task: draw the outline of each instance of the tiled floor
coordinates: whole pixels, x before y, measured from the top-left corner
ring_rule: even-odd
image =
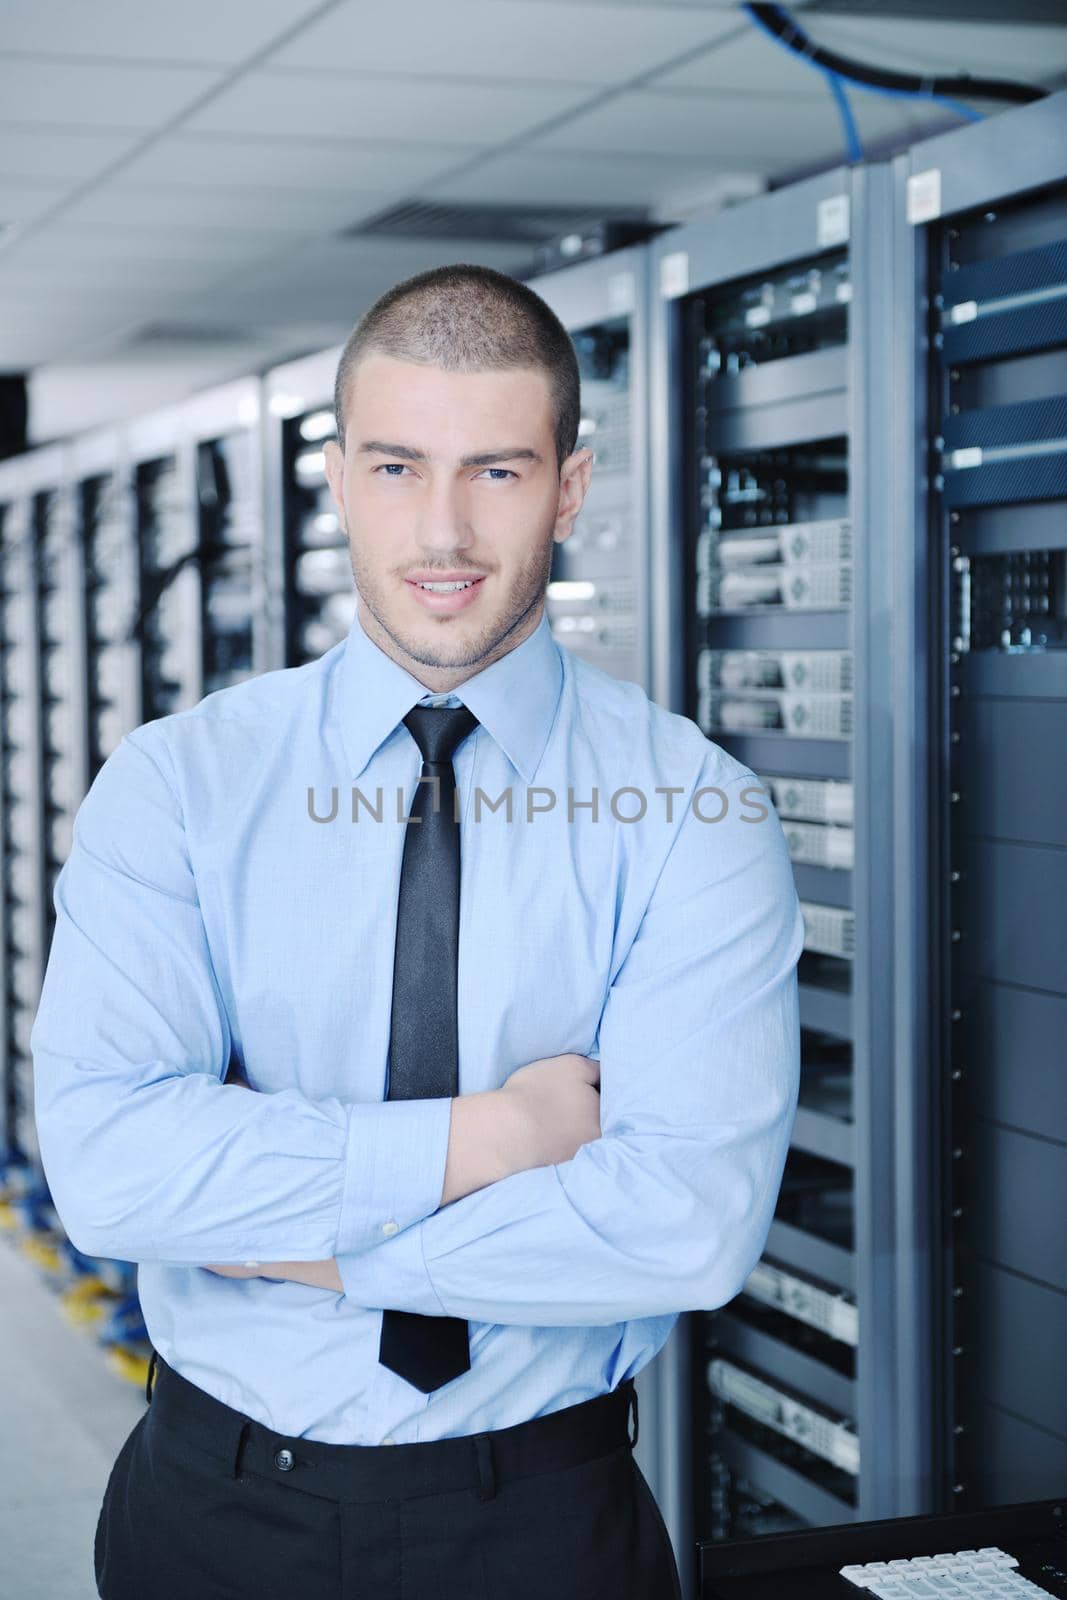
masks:
[[[5,1600],[97,1600],[92,1558],[96,1522],[109,1472],[123,1442],[145,1408],[144,1393],[112,1372],[91,1334],[72,1326],[62,1314],[58,1298],[43,1281],[37,1268],[19,1253],[8,1235],[0,1233],[0,1595]]]

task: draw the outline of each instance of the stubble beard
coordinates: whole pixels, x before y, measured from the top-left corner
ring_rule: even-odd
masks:
[[[445,616],[438,619],[427,614],[427,621],[433,625],[433,631],[421,637],[398,625],[388,598],[391,591],[399,595],[400,575],[394,584],[381,582],[364,561],[353,540],[349,539],[351,567],[359,597],[376,626],[410,661],[427,668],[480,670],[514,646],[514,637],[545,596],[552,563],[553,540],[550,533],[515,580],[503,616],[488,619],[471,638],[458,636],[451,642],[452,618]],[[461,620],[465,613],[457,613],[456,617]],[[494,581],[491,572],[486,581]]]

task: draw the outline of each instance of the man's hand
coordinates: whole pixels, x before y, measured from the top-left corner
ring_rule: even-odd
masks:
[[[600,1061],[571,1052],[555,1057],[540,1059],[514,1070],[497,1092],[504,1121],[502,1132],[508,1167],[512,1172],[570,1161],[582,1145],[600,1139]]]
[[[240,1064],[235,1056],[231,1056],[231,1059],[224,1083],[251,1089],[251,1086],[243,1075]]]
[[[568,1052],[556,1057],[542,1058],[514,1070],[500,1089],[454,1098],[442,1205],[513,1173],[571,1160],[583,1144],[600,1139],[599,1060]],[[205,1268],[226,1277],[277,1279],[345,1292],[335,1258],[326,1261],[261,1263],[254,1266],[218,1264]],[[233,1061],[225,1081],[251,1089]]]
[[[204,1269],[226,1277],[245,1279],[258,1277],[303,1283],[308,1286],[333,1290],[340,1293],[344,1289],[335,1258],[321,1261],[305,1262],[260,1263],[253,1267],[243,1265],[209,1265]]]
[[[501,1089],[467,1093],[453,1098],[442,1206],[518,1172],[571,1159],[581,1145],[600,1137],[599,1061],[572,1053],[543,1058],[513,1070]]]

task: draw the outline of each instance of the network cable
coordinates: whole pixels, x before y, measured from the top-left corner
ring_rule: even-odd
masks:
[[[850,161],[862,160],[862,145],[844,85],[894,98],[926,98],[944,106],[968,121],[983,121],[982,115],[953,96],[1003,101],[1012,104],[1027,104],[1047,96],[1047,89],[1006,80],[979,78],[966,74],[953,76],[917,75],[862,63],[816,44],[780,5],[749,2],[744,8],[756,25],[778,44],[824,76],[840,115]]]

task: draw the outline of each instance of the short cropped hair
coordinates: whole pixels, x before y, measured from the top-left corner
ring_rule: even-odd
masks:
[[[522,282],[484,265],[460,263],[433,268],[408,278],[384,293],[364,314],[346,341],[337,368],[334,395],[337,441],[345,449],[345,412],[353,371],[362,357],[373,350],[397,359],[437,366],[454,373],[536,367],[545,371],[555,413],[554,433],[558,469],[576,447],[580,416],[580,375],[575,347],[562,323],[542,298]]]

